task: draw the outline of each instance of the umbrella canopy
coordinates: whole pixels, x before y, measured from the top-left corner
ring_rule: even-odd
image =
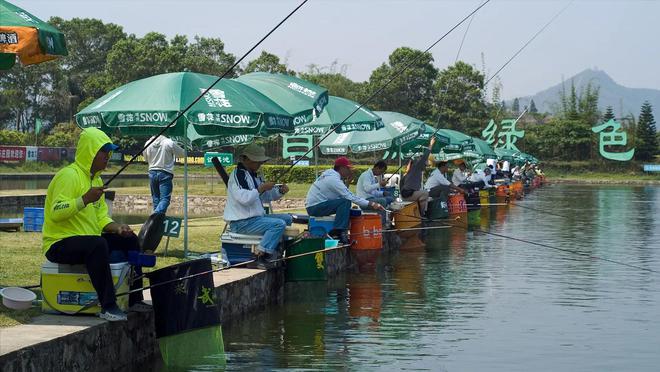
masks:
[[[523,161],[527,161],[531,163],[539,163],[539,160],[535,157],[529,154],[522,152],[518,155]]]
[[[366,133],[356,131],[345,133],[333,133],[321,142],[320,147],[322,153],[326,155],[331,154],[347,154],[349,150],[356,153],[372,151],[385,150],[405,144],[413,140],[423,133],[425,126],[424,122],[409,116],[400,113],[392,112],[379,111],[374,113],[381,117],[384,124],[383,128]]]
[[[497,159],[498,157],[493,148],[485,141],[479,138],[472,137],[472,143],[468,143],[464,144],[464,150],[470,150],[475,152],[480,155],[485,159]]]
[[[446,153],[443,151],[435,155],[434,159],[438,161],[451,161],[460,159],[464,159],[470,162],[472,158],[473,160],[481,157],[474,152],[468,151],[461,153]]]
[[[415,154],[423,152],[423,149],[428,147],[431,136],[434,135],[436,139],[436,143],[432,149],[432,153],[438,153],[450,145],[450,138],[442,134],[443,129],[437,130],[429,125],[425,125],[424,130],[418,137],[402,145],[401,148],[395,147],[389,150],[393,154],[391,158],[396,158],[396,153],[400,150],[400,156],[407,158],[413,157]]]
[[[382,119],[377,114],[353,101],[344,98],[333,96],[329,96],[328,103],[321,114],[311,122],[300,126],[296,126],[295,131],[295,135],[323,135],[333,126],[343,122],[344,123],[335,129],[335,133],[344,133],[356,131],[373,131],[384,127]],[[352,113],[359,107],[358,111],[353,114]]]
[[[28,65],[48,61],[68,54],[66,47],[64,35],[52,26],[20,8],[4,0],[0,0],[0,69],[9,69],[14,65],[17,55],[23,64]]]
[[[300,125],[308,123],[314,120],[321,113],[328,102],[328,94],[327,89],[300,78],[284,74],[278,74],[262,72],[254,72],[238,77],[236,80],[258,91],[270,99],[275,102],[294,118],[294,125]]]
[[[151,135],[157,133],[165,127],[186,107],[218,78],[214,76],[187,72],[178,72],[158,75],[132,82],[117,88],[95,101],[76,115],[76,121],[80,127],[96,127],[109,132],[118,131],[126,135]],[[205,142],[205,135],[212,139],[241,136],[266,136],[279,133],[293,132],[293,119],[279,106],[258,91],[237,81],[223,79],[189,110],[166,133],[173,136],[184,136],[200,143]]]

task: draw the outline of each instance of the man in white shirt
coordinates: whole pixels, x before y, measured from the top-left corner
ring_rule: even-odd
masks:
[[[251,235],[263,235],[256,254],[257,258],[254,265],[258,268],[267,269],[273,266],[271,261],[277,258],[279,244],[287,225],[291,225],[292,217],[288,214],[266,214],[262,203],[269,203],[280,198],[290,190],[286,184],[276,186],[274,182],[265,182],[257,173],[262,164],[271,158],[265,156],[265,149],[255,144],[249,144],[243,151],[236,169],[232,171],[229,177],[227,196],[227,203],[224,210],[224,219],[228,223],[232,232]]]
[[[468,174],[466,165],[464,161],[459,159],[458,167],[453,173],[452,180],[452,184],[455,186],[459,186],[468,182]]]
[[[306,210],[310,216],[320,217],[335,214],[333,229],[329,234],[333,236],[338,237],[342,244],[347,244],[351,242],[348,236],[347,230],[349,226],[350,214],[350,210],[352,203],[364,208],[368,207],[379,211],[384,210],[383,206],[376,202],[370,201],[353,194],[342,180],[350,178],[352,171],[350,161],[344,157],[340,157],[335,160],[334,168],[324,171],[311,186],[308,192],[306,202]]]
[[[490,167],[486,167],[483,171],[477,171],[472,174],[468,179],[470,182],[477,183],[483,183],[483,188],[487,188],[496,187],[490,183],[491,179],[491,169]],[[481,184],[477,185],[481,187]]]
[[[376,162],[372,168],[362,173],[358,179],[356,191],[357,196],[370,201],[374,201],[386,207],[393,201],[393,197],[386,191],[380,191],[380,188],[387,186],[387,181],[382,177],[387,169],[387,163],[381,159],[380,161]]]
[[[162,135],[155,139],[155,141],[144,150],[144,156],[149,165],[149,172],[150,186],[153,204],[154,213],[166,213],[169,206],[173,187],[173,169],[176,156],[182,157],[185,153],[183,149],[173,141]],[[147,143],[153,139],[155,137],[151,137]]]
[[[424,186],[425,190],[429,191],[429,196],[443,200],[447,200],[449,190],[452,190],[456,192],[465,194],[465,191],[459,187],[453,185],[445,176],[448,171],[447,161],[436,161],[436,168],[427,180]]]

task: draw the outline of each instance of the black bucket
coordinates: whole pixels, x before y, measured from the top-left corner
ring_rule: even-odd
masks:
[[[146,274],[150,281],[150,285],[156,285],[151,291],[155,317],[156,336],[159,338],[209,326],[220,324],[219,308],[215,296],[215,289],[213,281],[211,260],[209,258],[190,261],[167,267]],[[181,280],[176,279],[204,272],[208,273]],[[168,282],[167,284],[159,285],[157,284]]]

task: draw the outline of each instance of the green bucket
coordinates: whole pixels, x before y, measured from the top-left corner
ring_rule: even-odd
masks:
[[[287,260],[286,267],[286,281],[322,281],[326,280],[326,265],[324,252],[319,252],[315,254],[311,254],[300,257]],[[307,238],[290,242],[286,248],[286,257],[322,250],[325,249],[325,238]]]
[[[496,190],[495,188],[489,188],[488,191],[488,197],[489,203],[494,205],[497,203]]]
[[[468,224],[471,225],[480,225],[481,221],[481,211],[479,210],[476,210],[468,212]]]
[[[431,219],[444,219],[448,218],[449,214],[448,208],[446,200],[435,199],[429,203],[427,217]]]

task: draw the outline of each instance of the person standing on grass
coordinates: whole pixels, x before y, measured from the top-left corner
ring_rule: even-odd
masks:
[[[149,165],[149,170],[150,188],[152,197],[154,213],[166,213],[170,203],[173,186],[173,170],[176,157],[182,157],[186,154],[183,148],[182,148],[173,141],[162,135],[155,139],[155,141],[145,149],[144,154],[145,159]],[[147,143],[148,143],[155,137],[151,137]]]
[[[43,243],[43,252],[49,261],[62,264],[85,264],[102,309],[99,316],[110,321],[120,321],[128,319],[126,314],[117,306],[115,292],[109,264],[111,251],[121,251],[125,254],[130,250],[140,250],[137,237],[128,225],[114,222],[108,214],[108,208],[103,196],[105,189],[100,173],[106,168],[112,152],[118,148],[105,133],[95,128],[87,128],[82,131],[76,148],[75,161],[71,164],[57,172],[48,187],[44,208]],[[129,295],[129,304],[134,311],[149,311],[151,307],[141,302],[143,293],[137,292]],[[143,287],[140,279],[131,283],[131,289]]]
[[[265,153],[265,149],[255,144],[251,144],[244,148],[240,156],[238,165],[230,174],[227,189],[227,203],[224,210],[224,219],[229,225],[230,231],[240,234],[263,235],[257,250],[255,263],[250,266],[262,269],[268,269],[274,266],[273,261],[278,258],[280,242],[287,226],[291,225],[294,219],[288,214],[272,214],[266,215],[263,204],[279,199],[289,191],[288,186],[284,184],[276,186],[275,182],[265,182],[257,173],[260,167],[270,159]]]

